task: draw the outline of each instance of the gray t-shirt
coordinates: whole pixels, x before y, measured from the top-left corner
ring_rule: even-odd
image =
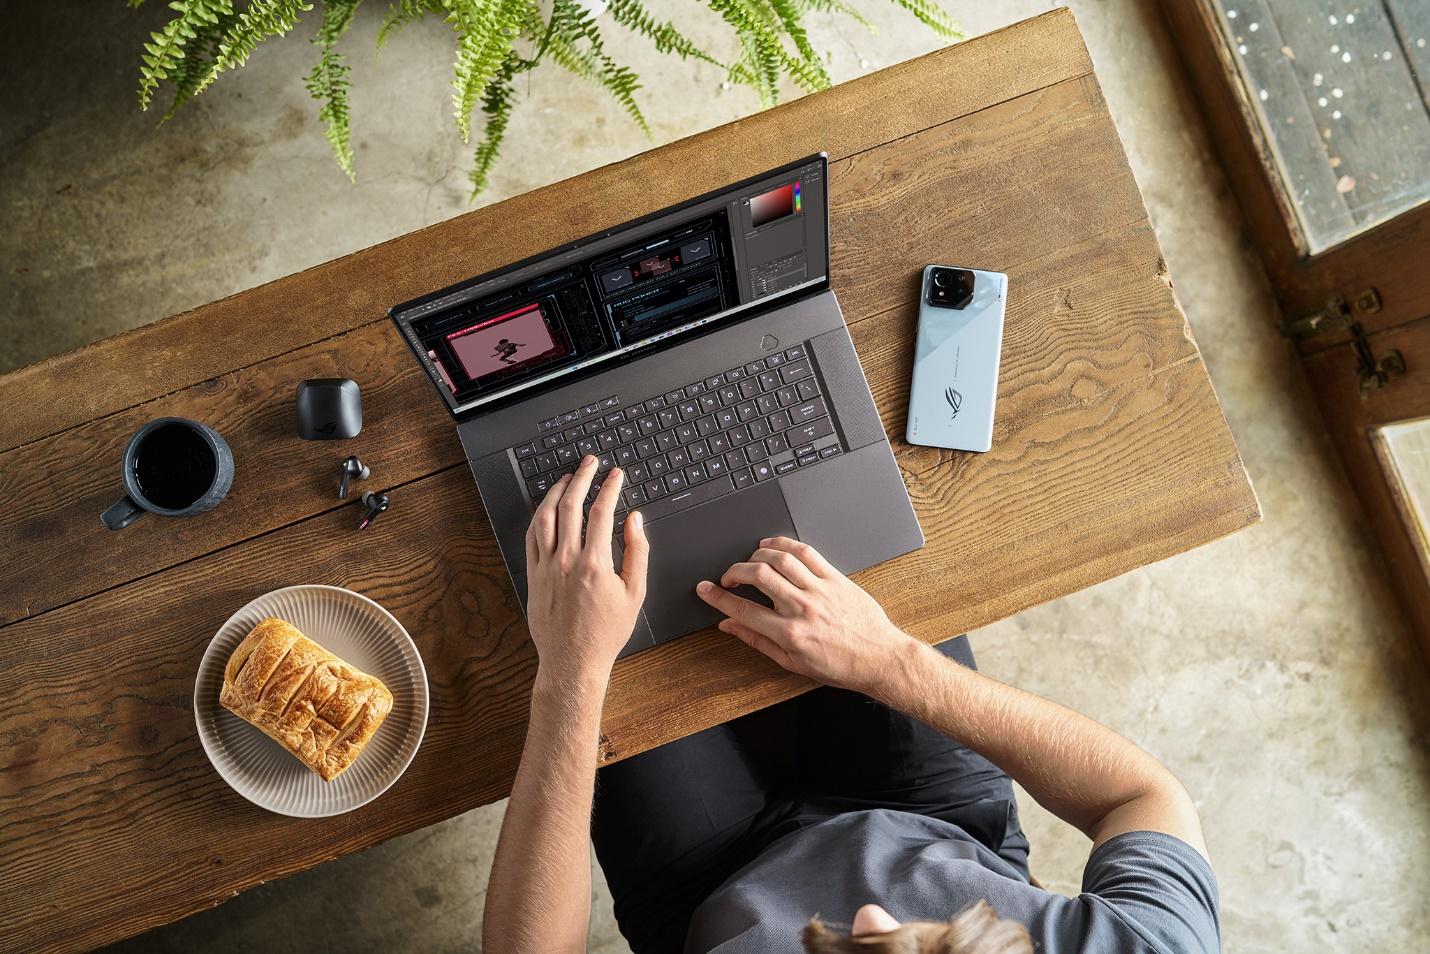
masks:
[[[800,954],[800,933],[811,916],[847,925],[860,905],[877,902],[898,920],[945,921],[981,899],[989,901],[1000,917],[1018,920],[1028,928],[1040,954],[1084,952],[1215,952],[1219,950],[1218,891],[1209,863],[1185,842],[1166,834],[1143,831],[1120,834],[1096,848],[1086,865],[1080,896],[1070,898],[1031,886],[1013,867],[952,823],[905,812],[882,809],[841,815],[782,837],[715,891],[694,913],[687,939],[686,954]]]

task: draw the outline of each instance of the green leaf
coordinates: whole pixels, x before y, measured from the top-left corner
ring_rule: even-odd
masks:
[[[218,54],[199,79],[192,95],[197,95],[207,89],[220,73],[241,67],[248,59],[260,41],[273,36],[281,36],[292,30],[302,13],[312,9],[312,4],[301,0],[251,0],[249,6],[241,13],[220,40]]]
[[[320,105],[319,116],[325,127],[325,134],[338,164],[351,181],[355,181],[354,156],[351,146],[348,98],[350,69],[335,48],[337,41],[349,28],[361,0],[325,0],[322,23],[312,42],[320,48],[320,59],[306,79],[306,89]]]
[[[175,0],[168,5],[177,15],[160,30],[151,34],[151,40],[143,44],[145,51],[141,56],[140,80],[138,93],[141,109],[147,110],[160,83],[181,71],[187,44],[198,37],[201,31],[232,15],[232,0]]]

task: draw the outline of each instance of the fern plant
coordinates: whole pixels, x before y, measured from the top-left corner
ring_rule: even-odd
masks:
[[[451,98],[457,131],[464,142],[471,142],[473,114],[480,110],[481,126],[469,174],[473,198],[486,188],[517,101],[517,78],[548,61],[605,89],[647,135],[651,131],[636,97],[641,85],[636,72],[610,58],[593,4],[603,7],[618,26],[648,39],[659,52],[713,64],[725,71],[729,82],[754,87],[765,106],[776,104],[784,78],[810,92],[830,86],[823,57],[807,35],[806,22],[811,13],[846,15],[872,30],[868,20],[847,0],[702,0],[735,32],[739,54],[727,63],[698,46],[669,19],[658,19],[641,0],[392,0],[375,38],[380,49],[396,30],[429,17],[440,19],[454,32],[456,46]],[[145,43],[140,57],[139,104],[146,111],[163,85],[171,87],[172,96],[163,121],[223,74],[243,66],[260,42],[290,32],[304,15],[320,5],[320,22],[313,40],[319,59],[304,80],[339,168],[355,181],[349,108],[350,68],[336,47],[355,19],[361,0],[170,0],[173,17]],[[945,38],[961,39],[959,28],[935,0],[888,0]],[[127,0],[135,8],[144,0]]]

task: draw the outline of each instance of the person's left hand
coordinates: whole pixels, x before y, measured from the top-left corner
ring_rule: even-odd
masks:
[[[538,506],[526,536],[529,628],[539,656],[539,674],[562,680],[592,674],[607,676],[618,653],[628,640],[645,594],[648,546],[639,511],[628,513],[624,527],[625,550],[621,575],[615,572],[611,544],[614,511],[624,480],[619,467],[609,472],[590,510],[583,540],[583,506],[597,468],[597,458],[586,455],[573,475],[564,476]]]

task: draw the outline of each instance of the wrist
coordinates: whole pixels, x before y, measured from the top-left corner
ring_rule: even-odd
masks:
[[[919,682],[918,671],[929,648],[925,644],[891,625],[892,633],[889,651],[884,655],[885,663],[877,668],[875,678],[871,684],[863,689],[865,694],[891,708],[902,708],[899,704]]]
[[[567,660],[560,664],[539,662],[533,686],[533,704],[550,697],[566,701],[593,698],[603,700],[609,683],[613,661],[587,660]]]

